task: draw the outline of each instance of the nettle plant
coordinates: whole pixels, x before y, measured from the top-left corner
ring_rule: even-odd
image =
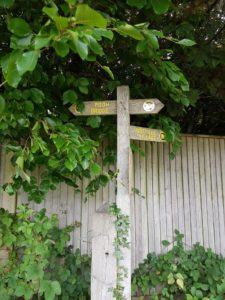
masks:
[[[99,117],[95,116],[75,118],[68,109],[72,104],[76,104],[78,110],[82,111],[84,100],[112,99],[117,85],[130,84],[133,97],[159,97],[166,105],[167,109],[163,115],[135,120],[140,125],[142,121],[148,126],[162,128],[167,134],[167,140],[179,147],[180,141],[177,135],[181,127],[170,117],[184,111],[192,101],[188,82],[181,70],[173,61],[170,46],[183,51],[187,47],[195,44],[192,40],[164,34],[162,28],[153,29],[149,18],[161,20],[163,15],[176,10],[170,0],[154,1],[121,1],[111,2],[103,0],[96,1],[56,0],[30,1],[0,0],[0,77],[0,141],[6,150],[12,153],[12,163],[15,170],[12,182],[3,186],[5,191],[12,194],[22,187],[28,194],[29,199],[40,203],[50,189],[54,189],[59,182],[65,182],[77,189],[76,178],[85,176],[93,179],[87,188],[87,192],[94,192],[111,179],[112,173],[100,173],[101,169],[96,162],[99,142],[106,137],[110,140],[109,150],[114,148],[116,137],[116,123],[114,117]],[[40,166],[41,175],[39,180],[30,173]],[[111,162],[114,157],[106,154],[105,162]]]
[[[203,299],[204,300],[221,300],[225,299],[225,258],[216,254],[210,249],[206,250],[204,247],[197,243],[191,250],[186,250],[183,240],[184,236],[180,232],[175,230],[175,240],[171,243],[166,240],[162,242],[164,246],[169,246],[173,245],[172,249],[163,254],[157,255],[154,253],[150,253],[134,272],[132,278],[132,284],[133,294],[138,293],[141,295],[139,299],[144,299],[144,295],[150,295],[151,299],[156,300],[176,299],[195,300]]]
[[[0,264],[0,299],[12,300],[13,299],[35,299],[39,300],[74,299],[85,300],[90,298],[90,258],[86,255],[81,255],[79,249],[73,253],[71,247],[66,246],[70,238],[70,232],[74,230],[74,226],[69,226],[63,229],[58,228],[59,223],[56,214],[49,218],[45,215],[45,211],[34,212],[25,205],[19,207],[17,214],[11,214],[0,208],[0,248],[4,248],[8,250],[9,255],[7,260],[2,260]]]

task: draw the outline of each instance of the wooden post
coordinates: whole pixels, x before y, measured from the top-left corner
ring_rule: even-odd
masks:
[[[130,180],[131,176],[131,162],[130,139],[164,142],[164,133],[160,130],[151,129],[133,126],[130,126],[130,114],[156,114],[165,106],[157,99],[142,99],[130,100],[129,90],[129,86],[122,86],[117,88],[117,100],[93,101],[85,101],[85,109],[81,112],[77,111],[76,105],[70,106],[70,111],[76,116],[103,115],[117,115],[117,167],[118,171],[117,184],[117,195],[116,202],[118,207],[124,215],[128,216],[131,222]],[[118,268],[126,270],[127,275],[120,284],[124,287],[124,299],[131,300],[131,248],[124,248],[122,251],[123,260],[116,263],[113,246],[114,239],[116,235],[113,219],[107,212],[110,202],[104,202],[103,206],[98,207],[97,212],[93,217],[92,252],[91,300],[113,300],[112,289],[116,287],[116,281]],[[127,241],[131,246],[131,230],[129,226]]]
[[[115,300],[113,296],[113,290],[116,286],[117,274],[117,269],[116,258],[114,252],[115,252],[113,244],[116,234],[114,222],[114,218],[106,212],[104,213],[95,213],[92,217],[93,226],[92,241],[92,254],[91,277],[91,300]]]
[[[117,184],[117,206],[121,209],[122,213],[130,217],[131,214],[130,209],[131,205],[130,200],[130,181],[129,183],[130,175],[130,142],[129,131],[130,125],[129,102],[129,86],[122,86],[117,88],[117,167],[118,171]],[[119,264],[126,269],[127,273],[127,277],[123,279],[124,295],[126,300],[131,300],[131,248],[125,248],[122,250],[123,260]],[[129,230],[127,240],[130,244],[131,238],[130,227]]]

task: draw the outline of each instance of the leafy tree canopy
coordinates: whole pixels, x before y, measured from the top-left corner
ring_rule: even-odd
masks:
[[[116,86],[125,84],[130,86],[132,98],[158,97],[165,105],[165,109],[157,116],[132,117],[132,124],[161,128],[166,132],[166,139],[174,144],[175,148],[180,144],[178,134],[182,125],[182,131],[209,133],[205,120],[213,123],[212,133],[224,133],[219,129],[225,120],[220,121],[220,115],[224,110],[224,49],[224,16],[221,9],[223,3],[219,1],[200,1],[142,0],[112,1],[100,0],[96,1],[58,0],[26,1],[20,0],[0,0],[0,62],[1,72],[0,95],[0,140],[7,150],[13,152],[12,162],[15,167],[13,183],[4,185],[4,189],[9,193],[13,193],[22,187],[28,192],[30,200],[41,201],[49,189],[54,189],[56,184],[63,181],[77,188],[75,177],[95,175],[95,178],[87,188],[88,193],[94,191],[109,180],[112,174],[100,174],[100,168],[95,162],[98,143],[106,136],[113,144],[116,136],[115,117],[74,117],[69,110],[70,104],[76,104],[79,110],[83,110],[84,100],[115,99]],[[40,183],[35,177],[27,174],[39,166],[44,166]],[[109,161],[112,153],[105,158]]]

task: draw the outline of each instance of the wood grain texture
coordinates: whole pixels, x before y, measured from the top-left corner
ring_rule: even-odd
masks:
[[[128,86],[122,86],[117,88],[117,153],[117,167],[118,171],[117,182],[117,193],[116,202],[122,213],[126,215],[130,218],[131,214],[130,185],[131,184],[129,180],[130,178],[130,148],[129,127],[130,123],[129,106],[129,98],[130,98]],[[121,267],[125,268],[127,272],[127,277],[123,279],[122,285],[124,286],[124,298],[127,300],[131,299],[131,248],[122,248],[122,254],[124,259],[119,263]],[[129,227],[127,235],[127,240],[129,244],[131,240],[131,232]]]

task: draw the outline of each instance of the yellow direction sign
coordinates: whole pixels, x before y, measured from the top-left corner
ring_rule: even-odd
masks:
[[[130,138],[134,140],[150,141],[161,142],[165,142],[165,133],[162,131],[157,129],[153,129],[141,127],[135,126],[130,126]]]
[[[111,101],[88,101],[84,102],[85,106],[84,110],[81,112],[77,111],[77,109],[76,105],[71,105],[70,110],[74,115],[78,116],[109,115],[116,115],[117,113],[117,101],[113,100]],[[129,100],[129,114],[133,115],[136,114],[156,114],[165,106],[157,99],[138,99],[134,100]]]

